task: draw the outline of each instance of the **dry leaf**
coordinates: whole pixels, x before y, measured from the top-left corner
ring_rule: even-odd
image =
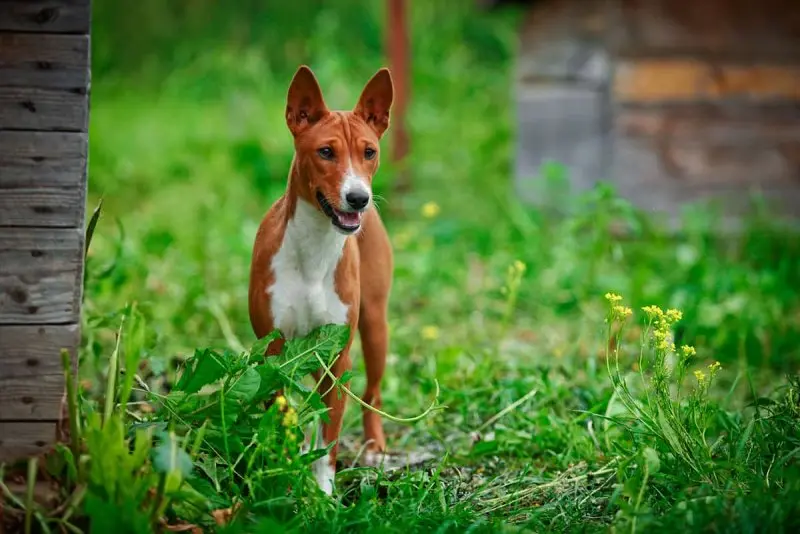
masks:
[[[166,521],[162,519],[161,524],[164,529],[169,532],[189,532],[192,534],[203,534],[202,528],[194,524],[183,522],[174,525],[166,524]]]
[[[240,507],[241,505],[240,503],[236,503],[233,507],[222,509],[218,509],[211,512],[212,515],[215,521],[219,526],[223,526],[230,522],[233,516]]]

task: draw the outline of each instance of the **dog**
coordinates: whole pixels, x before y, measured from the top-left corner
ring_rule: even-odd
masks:
[[[390,71],[385,68],[379,69],[364,87],[353,111],[332,111],[327,108],[319,85],[311,69],[304,65],[296,71],[288,89],[285,118],[294,141],[295,153],[291,164],[286,191],[269,209],[258,228],[252,255],[249,290],[249,314],[253,331],[259,339],[277,328],[284,335],[269,345],[267,355],[279,354],[286,339],[303,336],[315,328],[327,324],[347,324],[351,328],[348,343],[331,368],[337,379],[351,367],[350,350],[355,332],[359,330],[365,361],[367,384],[362,400],[374,407],[381,408],[381,382],[384,372],[388,347],[387,310],[393,275],[393,253],[387,232],[373,201],[372,180],[379,167],[381,138],[388,128],[394,90]],[[316,445],[323,448],[334,442],[329,454],[313,463],[314,476],[321,489],[330,496],[333,492],[338,442],[347,397],[339,394],[325,375],[321,386],[330,421],[322,425]],[[365,409],[362,414],[364,435],[368,453],[383,453],[386,446],[381,418],[375,412]]]

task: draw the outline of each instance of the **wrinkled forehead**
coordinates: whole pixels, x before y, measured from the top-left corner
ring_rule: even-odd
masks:
[[[362,118],[350,111],[334,111],[329,113],[310,129],[302,134],[298,140],[304,144],[317,144],[323,142],[335,142],[347,146],[368,142],[373,144],[377,147],[378,137]]]

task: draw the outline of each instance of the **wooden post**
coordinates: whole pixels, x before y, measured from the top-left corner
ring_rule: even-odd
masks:
[[[405,117],[409,94],[409,40],[406,19],[406,0],[388,0],[388,40],[387,44],[390,67],[393,79],[395,92],[391,121],[391,160],[397,171],[396,180],[394,186],[394,193],[402,193],[409,190],[411,186],[410,174],[404,164],[404,160],[409,151],[409,139],[405,124]]]
[[[0,461],[13,460],[41,452],[54,441],[64,388],[60,349],[68,349],[77,363],[82,286],[88,121],[90,0],[5,0],[0,3]]]

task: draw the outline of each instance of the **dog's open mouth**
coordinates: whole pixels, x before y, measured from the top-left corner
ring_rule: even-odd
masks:
[[[352,233],[360,228],[363,212],[357,211],[352,212],[339,210],[333,207],[325,198],[322,193],[318,191],[316,195],[319,204],[324,213],[330,218],[334,226],[347,233]]]

